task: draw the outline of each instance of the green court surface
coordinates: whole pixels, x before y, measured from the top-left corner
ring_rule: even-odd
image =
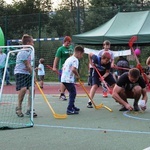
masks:
[[[103,98],[101,94],[96,94],[94,98],[96,105],[102,103],[107,106],[113,110],[113,112],[108,111],[106,108],[94,109],[96,108],[87,108],[86,106],[88,99],[88,97],[82,95],[78,95],[76,99],[76,106],[82,109],[78,115],[70,115],[65,119],[56,119],[53,115],[47,104],[44,100],[41,94],[36,94],[35,99],[35,107],[38,117],[34,119],[34,127],[30,128],[19,129],[11,130],[0,130],[0,144],[1,150],[142,150],[150,146],[150,106],[149,101],[147,105],[147,109],[144,113],[142,112],[119,112],[120,105],[113,100],[109,94],[108,98]],[[45,94],[56,114],[65,114],[68,101],[61,101],[58,97],[51,94]],[[129,100],[129,103],[133,104],[133,100]]]

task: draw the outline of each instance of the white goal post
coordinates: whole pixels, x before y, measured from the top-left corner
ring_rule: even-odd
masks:
[[[34,67],[35,55],[34,57],[35,53],[33,46],[27,45],[15,45],[17,46],[11,45],[13,46],[0,46],[0,49],[7,53],[6,61],[4,66],[0,66],[1,71],[3,71],[2,74],[2,82],[0,90],[0,129],[11,129],[18,128],[33,127],[34,123],[33,122],[33,111],[34,91],[34,75],[35,77],[34,71],[35,65]],[[26,93],[22,103],[22,112],[25,114],[25,110],[26,112],[27,110],[28,99],[30,99],[31,107],[31,115],[26,116],[26,115],[23,116],[25,117],[18,117],[16,114],[15,109],[18,103],[18,91],[16,91],[16,85],[15,76],[13,72],[16,64],[16,58],[18,53],[22,51],[27,51],[31,58],[32,73],[31,76],[32,79],[30,83],[31,83],[31,89],[30,87],[31,92],[31,96],[29,97],[28,97],[28,93]],[[9,85],[5,84],[6,77],[8,67],[11,71],[10,77],[10,81],[12,84],[13,85]]]

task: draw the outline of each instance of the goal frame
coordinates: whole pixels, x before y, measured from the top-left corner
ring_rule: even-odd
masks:
[[[10,56],[12,53],[16,53],[20,51],[27,51],[27,48],[32,49],[31,51],[32,55],[31,63],[32,71],[32,79],[31,94],[31,111],[30,124],[29,124],[25,127],[33,127],[34,125],[33,115],[34,99],[34,84],[35,80],[34,82],[35,72],[34,70],[35,66],[35,51],[33,46],[29,45],[13,45],[9,46],[0,46],[0,48],[5,49],[3,48],[7,49],[7,53],[8,52],[6,57],[6,61],[5,63],[3,75],[2,82],[0,90],[0,102],[2,101],[2,97],[3,91],[5,80],[7,68],[9,64],[9,60]],[[10,50],[11,47],[16,48],[18,49],[16,50]],[[10,127],[2,127],[5,128],[12,128]],[[19,49],[20,48],[22,49]]]

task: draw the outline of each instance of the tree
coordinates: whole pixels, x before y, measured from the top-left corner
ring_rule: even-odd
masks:
[[[6,7],[4,7],[4,11],[2,19],[2,27],[4,32],[5,30],[5,35],[7,39],[16,38],[20,37],[23,33],[28,33],[32,34],[35,32],[39,31],[39,37],[40,39],[40,34],[43,27],[47,24],[49,19],[49,14],[47,13],[43,13],[49,11],[46,9],[51,9],[50,4],[51,6],[51,3],[47,4],[49,2],[51,2],[51,0],[41,0],[43,1],[37,0],[25,0],[19,1],[19,2],[14,0],[12,5],[6,5]],[[45,7],[42,6],[44,5]],[[9,24],[9,28],[8,26]],[[7,34],[8,33],[10,34]]]
[[[0,0],[0,15],[1,17],[3,13],[4,15],[5,10],[6,2],[3,1],[5,0]]]
[[[51,15],[49,23],[47,27],[47,32],[51,34],[54,32],[56,32],[56,34],[60,37],[67,35],[73,35],[71,34],[75,33],[75,29],[74,22],[72,18],[72,16],[69,10],[65,9],[61,10],[59,10],[55,12],[51,13]]]
[[[73,31],[74,29],[73,33],[75,34],[77,32],[80,33],[82,29],[82,27],[80,30],[80,26],[81,28],[83,24],[83,20],[85,19],[85,9],[88,8],[88,4],[87,0],[63,0],[61,4],[60,4],[58,9],[56,10],[68,10],[68,11],[70,14],[70,18],[73,22],[73,27],[74,25]],[[74,32],[75,31],[75,33]]]
[[[138,11],[144,10],[148,10],[150,5],[148,0],[100,0],[102,1],[96,0],[89,0],[90,6],[89,4],[89,9],[86,11],[85,16],[84,26],[83,30],[84,32],[92,29],[97,27],[101,25],[109,20],[119,12]]]

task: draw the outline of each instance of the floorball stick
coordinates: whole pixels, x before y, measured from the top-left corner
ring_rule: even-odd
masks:
[[[49,65],[45,65],[48,66],[46,67],[53,71],[53,68]],[[53,72],[58,73],[56,74],[61,75],[61,73],[60,72],[56,70],[56,71]],[[76,83],[75,84],[76,86],[80,86]]]
[[[100,105],[96,105],[95,103],[88,93],[88,92],[80,80],[79,81],[78,79],[79,83],[85,92],[92,103],[94,105],[95,109],[99,109],[103,107],[103,106],[102,102]]]
[[[137,67],[140,71],[142,75],[142,76],[149,88],[150,88],[150,85],[146,75],[143,70],[138,58],[137,55],[136,55],[134,50],[133,47],[134,42],[137,40],[137,36],[132,36],[129,41],[129,43],[128,43],[131,50],[136,60],[137,66]]]
[[[104,83],[105,87],[106,87],[110,94],[112,94],[112,91],[108,86],[106,82],[103,78],[102,76],[96,67],[97,66],[93,66],[94,70],[95,69],[99,76],[102,83]]]
[[[49,107],[54,117],[54,118],[59,119],[66,119],[67,118],[67,114],[59,114],[55,113],[54,109],[52,107],[48,101],[48,100],[44,93],[40,87],[37,81],[36,84],[43,97],[45,101]]]

